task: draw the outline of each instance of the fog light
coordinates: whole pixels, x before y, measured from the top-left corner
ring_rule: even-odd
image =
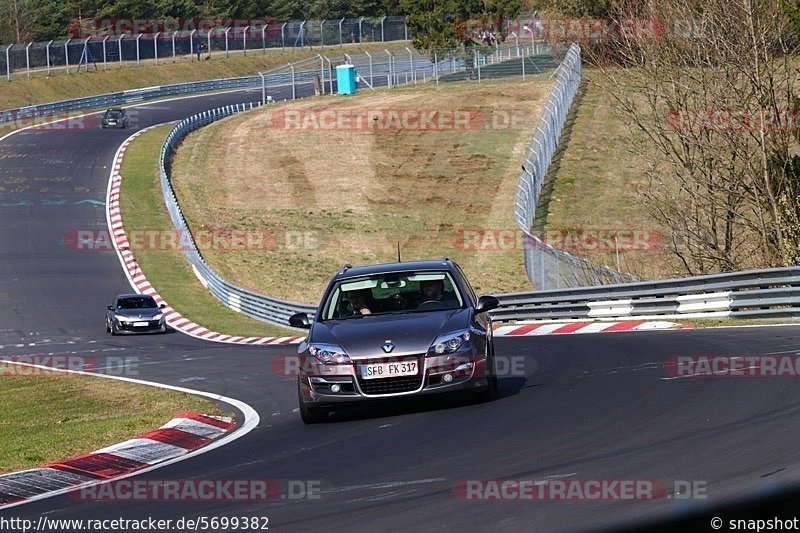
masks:
[[[333,384],[332,386],[331,384],[331,392],[335,393],[339,393],[341,389],[341,386],[337,384]]]
[[[449,373],[447,373],[442,378],[445,383],[449,383],[453,381],[453,375]]]

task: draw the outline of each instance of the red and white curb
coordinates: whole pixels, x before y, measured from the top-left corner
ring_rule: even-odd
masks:
[[[621,321],[619,322],[584,322],[550,323],[521,324],[498,326],[494,328],[494,336],[529,336],[575,334],[622,332],[631,331],[641,331],[691,329],[689,325],[660,321]]]
[[[204,327],[189,320],[168,305],[153,287],[139,267],[134,255],[130,250],[130,245],[123,225],[119,202],[122,177],[120,171],[122,160],[127,147],[137,136],[159,125],[155,125],[136,132],[123,142],[114,158],[107,194],[106,208],[107,222],[114,246],[122,264],[124,270],[133,288],[139,293],[151,295],[159,305],[165,304],[164,314],[168,325],[173,328],[185,334],[210,341],[227,343],[259,345],[278,345],[295,344],[301,342],[305,337],[246,337],[226,335],[211,331]]]
[[[32,499],[39,499],[52,493],[58,493],[119,478],[160,463],[181,457],[210,443],[233,429],[235,425],[230,418],[207,416],[192,412],[181,413],[158,429],[133,439],[80,456],[48,464],[42,467],[8,474],[0,475],[0,509]]]

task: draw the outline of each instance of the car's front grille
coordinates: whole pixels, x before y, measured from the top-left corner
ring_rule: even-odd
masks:
[[[384,378],[365,380],[359,378],[359,385],[364,394],[372,395],[402,393],[414,391],[420,388],[422,381],[422,375],[418,376],[406,377]]]

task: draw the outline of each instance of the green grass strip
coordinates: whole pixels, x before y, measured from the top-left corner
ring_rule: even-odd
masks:
[[[181,315],[215,332],[238,336],[297,336],[293,331],[266,324],[237,313],[225,306],[212,296],[194,275],[183,251],[148,245],[146,238],[139,247],[132,241],[131,248],[142,271],[159,294]],[[136,138],[126,150],[121,169],[122,180],[120,196],[121,213],[125,229],[128,234],[165,236],[174,230],[163,199],[159,178],[157,162],[161,146],[172,125],[165,125],[147,132]]]

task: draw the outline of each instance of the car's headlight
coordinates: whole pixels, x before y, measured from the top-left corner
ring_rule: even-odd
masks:
[[[469,330],[463,330],[443,335],[438,337],[430,348],[428,352],[429,355],[437,355],[453,353],[465,346],[469,341],[471,337],[471,334]]]
[[[349,357],[339,345],[313,343],[308,346],[309,353],[324,364],[345,364],[351,362]]]
[[[161,313],[160,313],[153,316],[152,320],[161,320],[163,318],[163,314]]]

